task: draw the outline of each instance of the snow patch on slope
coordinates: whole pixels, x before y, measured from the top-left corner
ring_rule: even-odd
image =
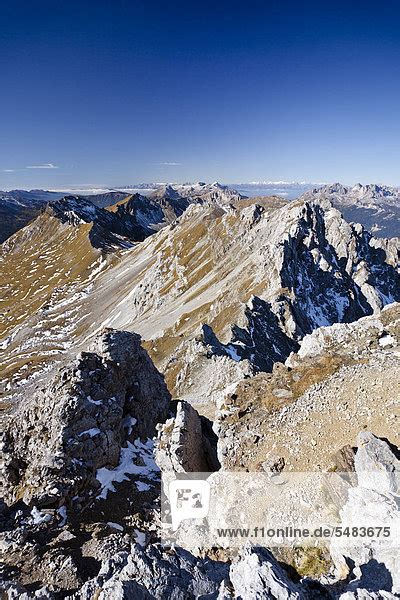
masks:
[[[136,482],[143,484],[135,487],[140,491],[145,491],[148,487],[148,480],[154,481],[158,479],[159,469],[156,464],[153,457],[153,451],[154,443],[149,438],[144,444],[139,438],[132,443],[127,441],[127,446],[121,448],[120,461],[118,465],[113,469],[108,469],[104,467],[97,470],[96,478],[100,483],[102,487],[101,493],[98,496],[99,499],[106,499],[109,492],[116,492],[115,483],[120,483],[125,480],[129,480],[129,475],[136,475],[141,479],[145,479],[145,482]]]

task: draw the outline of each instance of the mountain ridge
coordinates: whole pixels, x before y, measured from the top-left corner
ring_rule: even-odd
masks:
[[[134,330],[142,335],[156,364],[164,369],[173,389],[178,386],[181,396],[191,391],[182,389],[183,371],[193,349],[200,362],[202,353],[226,359],[230,368],[241,377],[255,369],[268,370],[275,360],[284,360],[303,336],[317,327],[345,320],[353,320],[379,309],[387,303],[398,299],[399,285],[396,271],[398,247],[397,242],[375,239],[359,225],[350,226],[327,200],[307,202],[303,200],[268,209],[257,204],[236,208],[229,204],[223,206],[210,202],[192,204],[174,221],[132,248],[120,249],[114,257],[102,258],[100,248],[89,251],[87,260],[94,270],[101,264],[101,268],[90,283],[90,294],[84,294],[84,282],[90,272],[82,278],[82,289],[72,286],[64,292],[65,300],[78,294],[79,300],[71,300],[82,320],[77,330],[76,318],[66,320],[65,342],[82,340],[82,324],[87,328],[86,337],[92,336],[103,326]],[[62,310],[62,306],[46,309],[36,324],[26,325],[15,334],[9,326],[3,335],[14,336],[10,343],[2,342],[9,357],[3,365],[10,374],[24,365],[30,354],[18,365],[24,338],[33,326],[36,333],[29,343],[39,348],[45,338],[47,346],[56,343],[55,349],[63,339],[61,327],[55,339],[46,323]],[[46,306],[52,293],[50,288],[35,288],[35,300]],[[88,223],[63,224],[68,235],[92,226]],[[3,268],[13,269],[12,255],[4,255]],[[212,367],[212,361],[206,360],[196,377],[204,377],[200,373]],[[23,296],[26,292],[26,277],[20,281]],[[254,326],[258,332],[256,343],[252,339]],[[60,270],[57,262],[52,267],[55,273]],[[21,308],[24,315],[27,309],[22,302]]]
[[[399,581],[392,548],[374,546],[369,538],[360,546],[343,549],[328,544],[322,547],[280,548],[270,552],[243,547],[233,559],[233,547],[204,545],[198,558],[187,548],[162,551],[157,541],[171,524],[160,524],[160,469],[182,474],[212,470],[206,480],[221,481],[228,471],[249,471],[279,482],[297,468],[312,477],[312,486],[295,488],[293,500],[308,509],[327,494],[315,484],[321,471],[348,471],[346,478],[340,478],[339,497],[346,493],[356,469],[359,479],[343,509],[358,520],[362,506],[386,520],[395,516],[394,470],[398,467],[397,450],[382,438],[400,442],[393,425],[399,388],[399,238],[377,239],[360,224],[347,222],[326,196],[311,196],[290,203],[275,197],[250,200],[219,185],[198,184],[177,189],[173,185],[150,195],[130,194],[105,209],[75,195],[50,201],[35,219],[0,245],[0,412],[4,466],[0,541],[5,550],[3,596],[33,598],[38,592],[45,598],[92,598],[103,593],[187,598],[188,589],[223,598],[253,597],[255,577],[258,596],[315,597],[315,590],[338,599],[352,590],[361,570],[368,567],[375,582],[377,567],[371,567],[371,557],[386,570],[385,589],[398,591]],[[391,485],[377,491],[375,478],[365,474],[377,468]],[[272,506],[281,516],[283,505],[278,502]]]
[[[79,197],[89,201],[102,209],[114,205],[135,194],[150,198],[152,202],[176,201],[183,204],[211,202],[219,203],[223,206],[231,204],[235,206],[245,202],[252,203],[252,198],[258,196],[259,203],[265,203],[265,195],[285,198],[292,201],[303,194],[305,198],[318,197],[327,197],[342,213],[349,222],[359,222],[379,237],[391,237],[399,235],[400,223],[400,189],[393,187],[375,184],[347,186],[339,183],[327,184],[322,186],[313,184],[289,182],[263,182],[248,184],[237,184],[237,189],[217,182],[211,183],[198,182],[182,184],[152,184],[150,188],[142,188],[148,193],[144,195],[137,192],[131,194],[129,188],[104,190],[89,194],[80,193]],[[0,243],[37,216],[47,203],[68,196],[65,192],[50,192],[43,190],[13,190],[6,193],[0,191]],[[181,214],[183,208],[179,208],[177,214]],[[166,215],[166,223],[172,219]],[[77,197],[75,192],[69,194]]]

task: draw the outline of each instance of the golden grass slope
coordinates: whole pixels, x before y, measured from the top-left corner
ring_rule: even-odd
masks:
[[[57,358],[73,344],[74,337],[80,329],[80,305],[89,294],[93,282],[100,272],[112,262],[112,257],[104,258],[99,250],[93,248],[89,240],[89,235],[92,225],[84,223],[74,226],[63,224],[48,212],[44,212],[33,222],[12,236],[0,249],[0,361],[3,378],[22,381],[44,361],[52,357]]]

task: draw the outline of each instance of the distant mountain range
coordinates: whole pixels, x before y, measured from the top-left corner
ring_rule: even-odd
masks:
[[[8,192],[0,192],[0,243],[6,240],[14,233],[26,225],[40,214],[45,208],[47,204],[59,200],[68,194],[64,191],[56,192],[41,190],[12,190]],[[95,205],[101,207],[105,207],[119,201],[128,195],[123,192],[105,192],[103,193],[90,195],[90,202]],[[84,200],[87,196],[80,196]]]
[[[400,236],[400,189],[398,188],[375,184],[363,185],[359,183],[352,187],[344,186],[338,183],[318,188],[304,194],[303,198],[307,200],[312,198],[317,200],[326,199],[339,209],[348,222],[358,222],[362,224],[377,237],[383,237],[387,238]]]
[[[14,190],[7,192],[0,191],[0,244],[14,233],[23,227],[38,215],[47,202],[62,196],[58,194],[41,190],[33,190],[29,191],[21,190]]]
[[[301,182],[271,181],[259,181],[255,182],[233,183],[229,185],[238,191],[242,194],[249,197],[262,196],[269,196],[274,195],[281,196],[289,200],[298,198],[304,193],[318,187],[321,187],[325,183]]]
[[[130,226],[142,227],[141,219],[145,224],[141,234],[137,228],[132,238],[136,241],[144,239],[151,232],[158,228],[162,222],[166,224],[181,214],[190,203],[216,201],[228,204],[243,197],[235,191],[218,183],[208,184],[200,182],[194,184],[141,184],[145,186],[151,185],[155,188],[144,187],[126,188],[122,190],[102,190],[97,194],[98,190],[87,190],[87,194],[77,194],[73,191],[15,190],[0,193],[0,244],[34,219],[50,205],[57,214],[70,212],[75,214],[76,218],[86,220],[94,220],[97,224],[104,219],[104,213],[94,210],[95,206],[101,210],[125,200],[124,209],[121,204],[117,210],[118,216],[124,214],[124,224],[120,223],[112,227],[112,231],[131,237],[132,231],[126,232],[128,221]],[[135,190],[147,190],[147,195],[131,193]],[[138,221],[132,216],[138,212]],[[92,210],[88,210],[88,205],[92,206]],[[109,213],[106,220],[110,220]],[[66,201],[60,202],[63,197]]]
[[[246,198],[254,198],[257,203],[264,205],[265,199],[275,195],[288,201],[301,197],[305,199],[327,199],[340,210],[347,221],[361,223],[377,237],[393,237],[399,235],[400,203],[400,190],[397,188],[373,184],[365,185],[357,184],[351,187],[339,183],[324,185],[302,182],[262,181],[256,182],[225,185],[216,182],[209,185],[203,182],[179,184],[142,183],[117,189],[91,189],[75,191],[15,190],[0,193],[0,244],[39,215],[49,203],[56,202],[65,197],[81,198],[82,207],[88,202],[101,209],[112,206],[127,199],[131,199],[128,208],[131,220],[133,202],[139,203],[143,212],[153,211],[152,231],[179,215],[190,203],[216,202],[223,205],[234,204]],[[170,206],[162,206],[165,201],[169,202]],[[171,201],[179,203],[172,207]],[[140,234],[138,239],[144,239]]]

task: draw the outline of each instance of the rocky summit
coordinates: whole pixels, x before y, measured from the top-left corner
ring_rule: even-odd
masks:
[[[5,499],[14,502],[20,500],[28,504],[32,502],[37,506],[67,505],[74,501],[80,502],[101,489],[101,483],[96,478],[99,468],[118,466],[121,446],[137,438],[152,438],[155,433],[155,425],[166,418],[170,396],[163,379],[140,344],[140,337],[132,333],[109,330],[98,337],[88,352],[82,353],[70,364],[58,369],[49,387],[39,389],[28,402],[18,404],[15,412],[5,425],[3,444],[5,463],[4,477]]]
[[[400,324],[399,231],[396,225],[397,195],[386,186],[324,186],[289,202],[276,197],[248,198],[224,185],[200,183],[161,185],[146,191],[110,191],[87,197],[38,191],[1,193],[0,209],[8,214],[0,249],[0,366],[1,472],[0,533],[2,598],[95,600],[177,599],[253,600],[263,599],[393,599],[400,594],[398,532],[399,462]],[[268,484],[286,491],[289,479],[300,473],[313,477],[336,476],[338,484],[295,488],[291,499],[312,518],[323,505],[329,510],[329,522],[349,531],[362,530],[389,529],[389,539],[366,535],[277,545],[245,536],[241,543],[167,544],[163,535],[173,527],[173,496],[164,481],[185,480],[184,494],[196,472],[202,484],[230,476],[263,476]],[[185,534],[193,524],[194,517],[177,526]],[[231,493],[232,515],[240,494]],[[277,515],[286,509],[275,500]],[[196,508],[205,508],[196,496]]]

